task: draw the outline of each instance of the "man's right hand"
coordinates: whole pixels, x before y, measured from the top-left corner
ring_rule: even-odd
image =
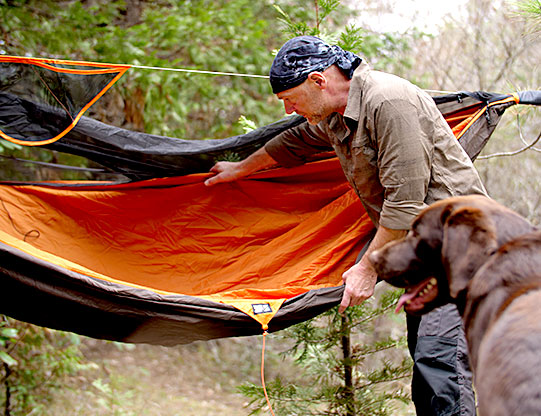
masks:
[[[276,164],[274,160],[266,151],[264,147],[262,147],[247,158],[239,162],[219,161],[209,170],[216,175],[204,181],[206,186],[210,186],[221,183],[234,181],[249,175],[259,170],[267,168]]]
[[[210,177],[204,182],[206,186],[211,186],[219,183],[228,182],[234,181],[244,176],[241,164],[241,162],[232,162],[222,161],[216,163],[210,170],[210,172],[215,173],[215,176]]]

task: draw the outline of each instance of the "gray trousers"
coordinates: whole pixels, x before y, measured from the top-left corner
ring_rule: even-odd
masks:
[[[407,315],[408,347],[414,363],[411,389],[413,402],[418,416],[472,416],[476,415],[475,398],[472,386],[472,375],[469,364],[466,341],[461,318],[454,304],[449,304],[436,309],[421,317]],[[356,263],[362,258],[370,243],[371,238],[358,255]]]
[[[463,329],[462,321],[454,304],[448,304],[420,317],[407,315],[408,339],[408,346],[414,362],[412,382],[412,397],[418,416],[472,416],[476,414],[474,393],[472,387],[472,375],[470,369],[465,336]]]

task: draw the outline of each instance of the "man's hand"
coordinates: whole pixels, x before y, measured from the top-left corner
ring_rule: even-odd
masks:
[[[228,182],[234,181],[244,176],[241,166],[241,162],[231,162],[224,161],[218,162],[209,170],[216,175],[210,178],[205,181],[205,186],[211,186],[219,183]]]
[[[209,171],[216,174],[216,175],[206,180],[204,185],[211,186],[219,183],[235,181],[259,170],[267,168],[276,164],[274,160],[266,151],[264,147],[262,147],[247,158],[239,162],[229,162],[225,161],[217,162]]]
[[[339,313],[343,313],[347,307],[352,306],[359,305],[373,295],[375,286],[377,281],[377,275],[372,266],[366,263],[366,256],[364,256],[362,260],[349,269],[343,274],[342,278],[345,284],[345,289],[339,309]]]

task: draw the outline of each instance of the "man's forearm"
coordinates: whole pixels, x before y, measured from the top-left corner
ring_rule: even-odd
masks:
[[[369,254],[373,251],[378,249],[382,247],[389,242],[402,238],[407,234],[407,230],[400,230],[390,229],[380,225],[378,228],[376,233],[366,252],[361,260],[367,262],[371,265],[368,259]]]
[[[241,164],[241,168],[247,175],[260,170],[267,168],[276,164],[276,162],[268,153],[264,146],[252,154],[247,158],[239,162]]]

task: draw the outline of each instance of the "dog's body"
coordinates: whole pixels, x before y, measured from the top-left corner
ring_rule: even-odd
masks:
[[[422,314],[450,302],[455,302],[463,319],[478,398],[480,416],[541,415],[541,233],[516,213],[487,198],[479,196],[464,196],[437,202],[422,212],[415,221],[411,230],[404,240],[392,243],[371,254],[370,258],[381,278],[398,287],[406,288],[406,293],[399,303],[408,313]]]

